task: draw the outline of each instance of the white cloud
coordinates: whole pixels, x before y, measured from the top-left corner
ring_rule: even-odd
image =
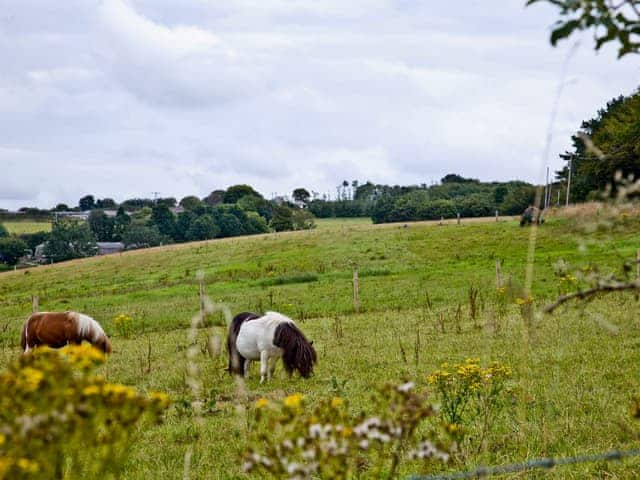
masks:
[[[548,44],[548,27],[554,19],[553,10],[497,0],[469,1],[463,10],[450,4],[404,0],[231,0],[225,3],[208,0],[90,0],[73,4],[26,0],[11,4],[0,21],[0,165],[7,174],[0,177],[0,209],[31,205],[50,207],[59,202],[74,204],[84,194],[115,197],[150,196],[154,190],[168,196],[202,195],[238,182],[253,184],[266,195],[287,193],[300,185],[319,192],[335,192],[335,186],[345,178],[391,183],[428,183],[451,171],[488,180],[516,178],[539,181],[545,162],[558,169],[557,153],[569,146],[569,135],[610,98],[634,90],[639,69],[631,59],[615,60],[614,48],[595,56],[589,37],[571,60],[567,79],[572,82],[560,98],[549,159],[541,159],[560,73],[572,40],[553,50]]]

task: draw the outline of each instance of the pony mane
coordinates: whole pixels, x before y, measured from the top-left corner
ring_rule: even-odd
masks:
[[[275,314],[285,319],[276,328],[274,335],[273,344],[284,351],[282,359],[287,372],[290,376],[294,370],[298,370],[302,377],[308,378],[313,371],[313,367],[317,360],[317,356],[314,348],[304,335],[298,328],[292,320],[285,316],[274,312],[268,312],[268,314]]]
[[[230,325],[227,340],[227,347],[229,354],[229,361],[228,372],[232,374],[243,375],[244,371],[245,358],[240,355],[237,349],[236,342],[241,327],[244,322],[256,319],[261,317],[260,315],[250,312],[242,312],[234,317]]]
[[[66,312],[73,320],[76,326],[79,338],[88,340],[88,341],[97,346],[107,353],[111,353],[112,349],[111,342],[101,326],[96,320],[89,316],[78,312]]]

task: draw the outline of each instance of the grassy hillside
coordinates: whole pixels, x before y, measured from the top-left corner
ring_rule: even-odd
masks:
[[[312,403],[323,396],[339,394],[349,399],[354,411],[367,406],[372,386],[408,375],[424,387],[426,376],[441,364],[479,356],[483,361],[498,360],[514,367],[518,393],[515,401],[494,424],[484,444],[461,452],[451,470],[469,468],[481,463],[502,463],[540,456],[564,455],[638,446],[637,429],[627,411],[639,384],[640,343],[637,302],[630,296],[621,295],[593,302],[586,310],[569,309],[538,319],[528,328],[511,297],[505,318],[495,319],[495,261],[501,259],[503,275],[515,285],[523,281],[529,229],[520,229],[515,221],[439,226],[435,223],[372,226],[363,221],[333,222],[314,230],[164,247],[0,274],[0,367],[16,356],[19,327],[31,308],[31,294],[39,294],[41,310],[79,310],[94,316],[113,337],[114,352],[103,372],[111,380],[169,392],[176,402],[164,425],[143,431],[127,468],[127,478],[181,478],[186,447],[193,444],[192,478],[236,478],[248,422],[236,409],[243,399],[278,398],[293,392],[304,392]],[[185,383],[187,332],[192,315],[198,311],[197,270],[203,270],[207,293],[214,303],[228,305],[232,312],[275,309],[295,318],[317,347],[320,362],[315,376],[309,380],[288,379],[280,367],[272,384],[259,385],[255,368],[244,398],[224,371],[227,357],[207,354],[206,337],[224,335],[220,314],[211,315],[209,327],[198,331],[201,352],[197,357],[206,413],[204,423],[198,428],[184,402],[192,399]],[[604,271],[619,269],[621,258],[633,258],[640,243],[637,223],[622,227],[613,235],[607,231],[594,231],[586,244],[566,220],[552,219],[539,229],[533,295],[540,306],[559,293],[553,266],[560,258],[577,266],[599,265]],[[582,465],[556,472],[557,478],[630,478],[640,472],[640,463],[631,460],[622,463]],[[467,302],[469,286],[480,288],[481,316],[475,321],[470,320]],[[361,314],[353,314],[351,279],[353,265],[359,266]],[[135,318],[130,339],[119,333],[112,319],[120,312]],[[458,304],[463,314],[456,320]]]
[[[7,229],[10,233],[14,234],[18,234],[33,233],[43,231],[51,231],[51,223],[42,221],[0,221]]]

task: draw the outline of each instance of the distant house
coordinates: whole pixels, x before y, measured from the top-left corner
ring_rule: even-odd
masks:
[[[103,255],[121,252],[125,249],[124,243],[120,242],[97,242],[98,250],[98,255]]]
[[[184,212],[184,208],[181,206],[178,206],[174,207],[169,207],[169,209],[173,214],[177,215]]]
[[[60,211],[58,212],[53,212],[54,220],[61,218],[71,218],[78,219],[86,221],[88,220],[90,211]]]

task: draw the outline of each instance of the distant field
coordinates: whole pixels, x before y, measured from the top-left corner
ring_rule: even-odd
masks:
[[[4,222],[0,221],[7,229],[11,233],[17,234],[32,233],[43,231],[51,231],[51,222],[18,221],[6,221]]]
[[[112,381],[170,393],[175,402],[163,425],[146,428],[134,446],[124,479],[183,478],[183,458],[188,446],[193,446],[191,479],[241,478],[239,459],[250,422],[239,406],[251,408],[256,397],[276,399],[294,392],[303,392],[311,406],[323,397],[339,395],[349,400],[353,413],[369,407],[372,387],[407,376],[426,389],[426,376],[444,362],[455,362],[478,356],[485,364],[495,359],[513,367],[516,396],[492,425],[482,445],[462,447],[451,464],[438,470],[464,470],[483,464],[509,463],[537,457],[562,456],[639,447],[640,425],[628,414],[632,396],[640,390],[640,307],[632,295],[618,295],[596,300],[583,309],[569,308],[525,323],[514,297],[509,300],[504,318],[496,322],[495,262],[501,259],[503,279],[516,287],[523,282],[530,230],[513,221],[450,221],[442,228],[435,222],[371,225],[368,219],[319,220],[317,229],[160,247],[0,274],[0,368],[18,356],[19,327],[31,310],[31,294],[39,294],[41,310],[79,310],[93,315],[113,337],[114,352],[103,372]],[[232,312],[277,310],[294,317],[316,346],[320,362],[312,379],[287,378],[280,366],[272,383],[259,384],[256,364],[243,394],[225,372],[226,354],[209,356],[205,347],[207,335],[224,337],[221,314],[211,315],[211,326],[199,330],[197,359],[203,388],[199,400],[208,405],[203,423],[197,426],[187,406],[193,398],[185,382],[187,331],[192,315],[198,311],[197,270],[204,271],[206,292],[214,303],[228,305]],[[602,272],[619,272],[621,258],[634,259],[640,244],[640,227],[636,220],[618,226],[615,231],[598,230],[585,241],[568,220],[550,219],[538,231],[533,295],[538,309],[559,294],[560,283],[553,267],[561,260],[582,267],[597,266]],[[595,463],[559,468],[542,478],[639,478],[640,461],[632,459],[621,462]],[[113,319],[120,312],[134,317],[133,336],[127,339],[117,332]],[[359,268],[361,314],[352,313],[352,265]],[[476,322],[470,320],[469,287],[480,289],[480,315]],[[402,467],[402,476],[417,472],[417,464]],[[471,439],[479,433],[471,426]]]

